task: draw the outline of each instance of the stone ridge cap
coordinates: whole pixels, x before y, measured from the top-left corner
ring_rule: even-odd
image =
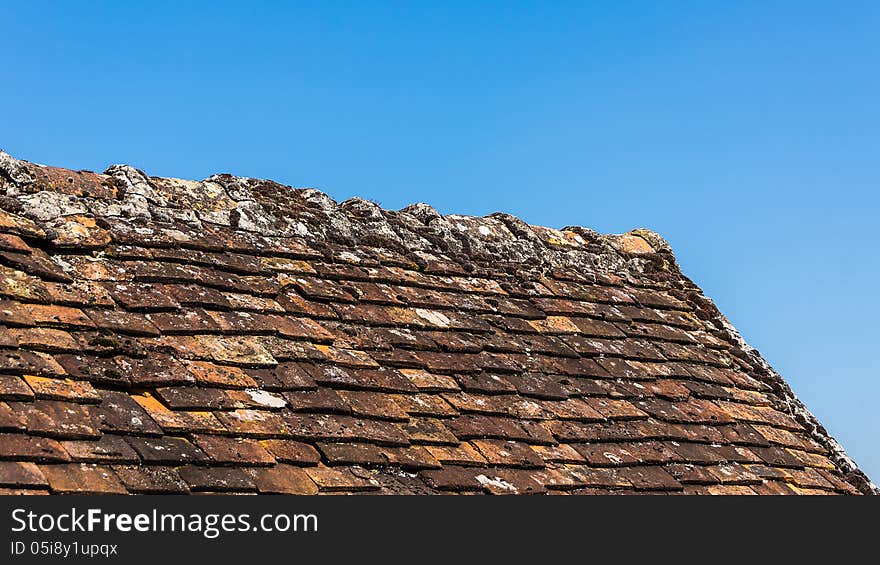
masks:
[[[386,248],[415,259],[420,264],[419,256],[438,256],[469,268],[471,264],[492,264],[528,270],[568,269],[613,273],[626,279],[653,280],[658,272],[666,282],[681,277],[670,247],[663,237],[648,229],[635,229],[623,234],[601,234],[585,227],[571,226],[559,229],[530,225],[515,216],[499,212],[482,217],[453,214],[443,215],[425,203],[412,204],[398,211],[382,209],[378,204],[358,197],[339,202],[317,189],[292,187],[267,180],[218,173],[200,181],[150,176],[129,165],[110,165],[103,174],[53,167],[19,160],[0,150],[0,197],[14,198],[22,215],[43,222],[78,213],[98,217],[139,220],[183,222],[198,230],[204,222],[271,237],[297,237],[352,248]],[[288,192],[289,198],[278,199],[280,191]]]

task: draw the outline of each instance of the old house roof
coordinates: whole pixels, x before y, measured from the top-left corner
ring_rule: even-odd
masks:
[[[394,213],[360,198],[337,203],[317,190],[294,189],[268,181],[219,174],[200,182],[151,177],[129,166],[112,166],[103,174],[35,165],[0,152],[0,489],[6,493],[171,493],[205,491],[437,493],[568,493],[643,492],[808,494],[871,492],[872,485],[784,383],[680,269],[663,238],[642,229],[615,237],[580,228],[557,230],[533,226],[504,213],[485,217],[443,216],[421,203]]]

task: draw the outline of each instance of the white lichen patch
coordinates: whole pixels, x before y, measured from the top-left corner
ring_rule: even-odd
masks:
[[[475,477],[478,482],[483,486],[491,486],[495,488],[515,492],[518,490],[512,484],[498,477],[491,478],[482,474]]]
[[[618,464],[622,463],[622,459],[616,455],[612,453],[608,452],[604,452],[603,455],[604,457],[613,463]]]
[[[446,316],[440,312],[418,308],[414,311],[419,317],[433,325],[445,328],[449,327],[451,320]]]
[[[339,252],[338,257],[344,261],[352,263],[359,263],[363,260],[359,256],[351,252],[348,251],[344,251],[340,253]]]
[[[281,408],[286,405],[286,401],[282,398],[269,392],[259,389],[246,389],[245,391],[251,399],[253,401],[263,406],[274,408]]]

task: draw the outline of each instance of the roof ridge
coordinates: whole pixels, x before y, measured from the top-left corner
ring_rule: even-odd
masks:
[[[292,187],[269,180],[216,173],[201,181],[154,177],[129,165],[110,165],[102,174],[47,166],[19,160],[0,150],[0,193],[17,201],[25,216],[37,221],[51,222],[65,216],[81,214],[99,217],[116,217],[122,220],[182,223],[198,230],[206,224],[272,237],[295,237],[360,248],[385,248],[402,254],[422,266],[438,257],[449,260],[471,273],[475,265],[500,262],[531,270],[572,269],[583,272],[602,272],[643,283],[675,279],[681,274],[669,245],[661,235],[642,227],[623,234],[601,234],[586,227],[570,226],[560,229],[532,225],[507,213],[493,213],[483,217],[454,214],[443,215],[427,204],[415,203],[397,211],[384,209],[374,202],[358,197],[339,202],[317,189]],[[289,198],[278,199],[278,191],[288,191]]]

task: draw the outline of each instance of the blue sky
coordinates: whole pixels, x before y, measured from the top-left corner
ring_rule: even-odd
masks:
[[[4,59],[0,82],[0,146],[17,157],[51,164],[102,171],[109,163],[128,162],[155,175],[200,178],[222,171],[320,188],[339,200],[358,194],[393,209],[424,200],[446,213],[487,214],[501,209],[544,226],[584,225],[608,233],[649,226],[671,242],[684,271],[711,296],[745,336],[784,375],[801,398],[875,480],[880,479],[880,381],[878,374],[880,235],[876,227],[880,205],[880,72],[880,4],[871,2],[326,2],[317,3],[35,2],[6,4],[0,44]]]

